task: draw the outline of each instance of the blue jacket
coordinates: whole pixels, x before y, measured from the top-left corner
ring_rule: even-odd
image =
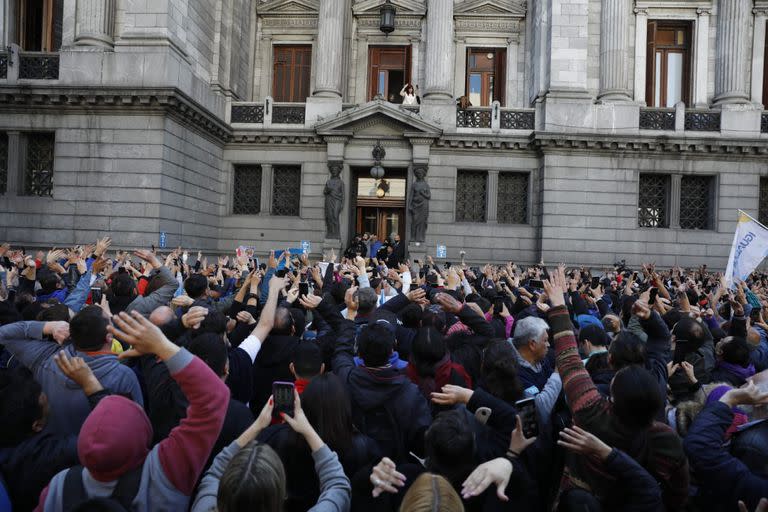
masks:
[[[0,327],[0,343],[23,364],[30,369],[48,397],[50,412],[48,423],[44,431],[60,435],[77,435],[83,422],[91,410],[88,400],[79,385],[64,375],[52,357],[61,350],[65,350],[70,357],[82,357],[91,369],[104,388],[109,389],[112,393],[126,396],[143,406],[143,399],[137,378],[132,370],[119,362],[115,354],[90,354],[76,351],[73,345],[60,346],[57,342],[42,341],[42,335],[45,322],[18,322]]]
[[[736,511],[738,499],[744,501],[748,510],[755,510],[760,499],[768,495],[768,479],[754,475],[746,465],[730,454],[724,443],[725,432],[732,423],[734,414],[726,404],[719,401],[707,405],[704,409],[694,420],[684,441],[684,448],[692,470],[699,484],[698,501],[704,511]]]

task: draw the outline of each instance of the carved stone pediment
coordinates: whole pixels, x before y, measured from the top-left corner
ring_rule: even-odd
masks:
[[[338,135],[387,138],[419,137],[432,138],[438,137],[442,131],[439,127],[421,118],[418,114],[382,100],[375,100],[357,107],[346,110],[334,117],[316,125],[316,131],[319,135],[328,136]]]
[[[257,14],[261,16],[309,15],[317,16],[319,12],[320,0],[268,0],[257,5],[256,10]]]
[[[396,29],[396,33],[405,31],[413,34],[421,32],[421,25],[426,13],[426,2],[422,0],[390,0],[391,4],[396,8],[395,25]],[[378,32],[380,11],[382,0],[359,0],[352,6],[353,14],[358,22],[358,27],[367,32]]]
[[[516,17],[521,18],[525,17],[527,8],[525,0],[455,0],[454,17],[491,16]]]
[[[526,15],[526,5],[525,0],[456,0],[454,9],[455,29],[457,33],[488,33],[504,35],[519,34],[525,30],[523,21]]]
[[[390,2],[397,10],[397,16],[416,16],[423,17],[426,13],[426,2],[417,0],[390,0]],[[378,17],[380,8],[383,3],[382,0],[359,0],[352,6],[354,16],[373,16]]]

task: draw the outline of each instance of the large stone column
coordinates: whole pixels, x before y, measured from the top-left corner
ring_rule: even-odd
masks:
[[[719,5],[717,25],[715,96],[714,101],[715,105],[749,103],[749,95],[747,91],[746,68],[749,57],[747,53],[752,0],[720,0]]]
[[[317,47],[315,52],[316,72],[316,82],[312,96],[334,98],[341,97],[342,65],[345,11],[346,0],[321,0],[318,22]]]
[[[114,44],[114,24],[115,0],[77,0],[76,6],[75,45],[80,46],[96,46],[106,48],[112,48]]]
[[[438,102],[453,101],[452,79],[453,75],[454,53],[453,0],[428,0],[427,21],[425,88],[424,95],[425,101],[437,100]]]
[[[619,101],[630,101],[628,86],[628,49],[629,27],[631,0],[603,0],[601,15],[600,68],[600,92],[597,99],[608,102]]]

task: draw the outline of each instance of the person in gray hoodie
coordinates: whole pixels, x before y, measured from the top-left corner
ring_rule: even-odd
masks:
[[[77,435],[91,409],[78,384],[64,375],[54,360],[54,355],[62,349],[60,344],[71,338],[71,343],[62,348],[69,357],[82,357],[100,382],[114,394],[126,396],[143,407],[143,398],[138,381],[132,370],[118,361],[116,354],[111,352],[112,337],[107,330],[109,322],[99,306],[88,306],[74,316],[70,322],[19,322],[0,327],[0,343],[33,373],[48,398],[50,414],[45,430],[60,435]],[[42,340],[48,336],[52,341]]]
[[[256,421],[236,440],[218,454],[202,481],[192,508],[192,512],[207,512],[211,511],[226,512],[244,510],[255,512],[268,511],[281,509],[285,500],[286,488],[285,470],[280,458],[272,448],[255,440],[259,433],[271,424],[274,402],[271,396]],[[282,419],[295,431],[304,437],[311,450],[320,486],[320,495],[317,502],[309,512],[345,512],[351,509],[351,485],[336,454],[323,441],[309,422],[301,407],[299,395],[294,390],[295,396],[293,416],[281,412]]]

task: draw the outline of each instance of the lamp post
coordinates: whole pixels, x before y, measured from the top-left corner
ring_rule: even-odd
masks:
[[[386,0],[386,2],[381,6],[380,11],[380,30],[387,35],[395,30],[395,21],[396,9],[390,2],[390,0]]]

